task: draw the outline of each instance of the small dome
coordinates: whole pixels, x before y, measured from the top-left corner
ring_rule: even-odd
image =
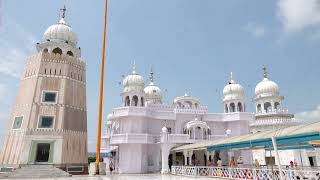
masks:
[[[278,95],[279,93],[279,87],[276,83],[272,81],[267,78],[265,78],[256,86],[255,90],[255,94],[256,96],[271,95]]]
[[[244,99],[244,89],[241,85],[237,83],[233,80],[232,73],[231,74],[231,79],[228,85],[225,86],[223,90],[224,99],[223,99],[224,101],[238,99]]]
[[[155,86],[153,82],[151,82],[148,86],[144,88],[145,96],[146,100],[160,100],[162,99],[161,90],[159,87]]]
[[[60,23],[55,24],[51,26],[45,31],[44,36],[43,35],[44,40],[57,41],[57,40],[59,41],[66,42],[73,45],[74,46],[76,46],[78,41],[77,35],[73,32],[71,27],[65,22],[64,18],[61,18],[59,22]]]
[[[206,122],[198,120],[198,118],[194,118],[196,119],[190,121],[186,124],[186,128],[189,129],[193,127],[201,127],[205,129],[210,129]]]
[[[184,96],[180,96],[175,98],[174,101],[174,103],[182,102],[186,102],[189,101],[194,102],[200,104],[200,103],[199,99],[196,98],[191,96],[186,93],[185,92]]]
[[[113,114],[111,113],[107,115],[107,120],[109,120],[113,118]]]
[[[145,84],[144,83],[144,78],[136,72],[135,67],[135,65],[134,65],[132,73],[125,77],[122,84],[123,84],[124,88],[123,92],[140,91],[142,91],[143,92]]]

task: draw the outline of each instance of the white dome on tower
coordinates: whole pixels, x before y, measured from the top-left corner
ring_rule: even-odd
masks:
[[[255,94],[256,96],[264,94],[269,94],[273,95],[274,94],[278,95],[279,93],[279,87],[276,83],[272,81],[267,78],[265,78],[256,86],[255,90]]]
[[[46,42],[47,40],[54,41],[59,41],[67,43],[72,45],[75,46],[77,45],[78,39],[76,33],[72,31],[72,29],[65,21],[63,17],[62,17],[58,23],[51,26],[46,30],[43,37]]]
[[[223,100],[225,101],[239,99],[244,99],[244,89],[241,85],[237,83],[233,80],[232,73],[231,74],[231,79],[229,83],[224,87],[223,92],[224,99]]]
[[[151,70],[150,75],[150,81],[149,85],[144,88],[145,96],[146,101],[159,102],[161,103],[162,97],[161,93],[161,89],[157,86],[154,84],[154,80],[153,73]]]
[[[259,83],[257,85],[255,89],[255,93],[256,97],[262,96],[266,96],[279,95],[279,86],[274,82],[268,79],[267,70],[266,72],[266,67],[263,68],[264,72],[264,79]]]
[[[129,92],[134,91],[143,92],[145,87],[144,78],[136,72],[136,69],[134,64],[132,73],[125,77],[122,83],[124,88],[123,92]]]

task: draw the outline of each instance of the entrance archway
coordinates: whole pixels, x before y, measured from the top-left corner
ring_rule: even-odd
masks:
[[[36,157],[35,162],[38,163],[44,163],[49,161],[50,149],[50,143],[38,143],[37,146]]]

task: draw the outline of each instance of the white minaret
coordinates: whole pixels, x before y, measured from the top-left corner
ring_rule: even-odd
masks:
[[[294,116],[288,112],[288,110],[282,107],[282,103],[284,99],[284,97],[280,95],[279,86],[268,78],[268,74],[266,66],[263,66],[263,80],[256,85],[255,92],[255,108],[256,106],[255,122],[251,126],[252,131],[261,131],[278,128],[284,127],[289,125],[293,125],[292,119]]]
[[[3,148],[0,155],[0,165],[17,167],[22,164],[53,164],[61,168],[75,164],[82,166],[84,171],[87,167],[87,118],[86,95],[86,67],[85,63],[81,58],[80,48],[77,47],[77,36],[70,26],[66,23],[65,18],[66,8],[63,8],[59,22],[51,26],[45,31],[42,42],[37,44],[37,52],[27,59],[25,68],[21,78],[20,84],[15,103],[12,109],[4,142]]]
[[[161,89],[157,86],[155,85],[154,80],[154,74],[151,68],[150,77],[150,81],[149,85],[144,88],[146,102],[149,103],[158,104],[162,104],[162,100]]]
[[[133,65],[132,73],[125,77],[122,83],[123,87],[123,91],[121,94],[123,102],[123,106],[144,106],[145,104],[145,95],[144,90],[145,86],[143,77],[137,73],[135,63]]]
[[[230,80],[228,84],[224,87],[223,92],[223,99],[224,109],[224,113],[243,112],[245,112],[245,96],[243,87],[239,84],[234,81],[233,77],[233,73],[231,71],[230,76]]]

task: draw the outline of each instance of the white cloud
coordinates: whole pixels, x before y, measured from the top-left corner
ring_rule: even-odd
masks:
[[[264,26],[254,23],[250,22],[249,23],[245,25],[244,30],[245,31],[249,33],[254,37],[259,38],[265,36],[266,32],[266,30]]]
[[[29,32],[23,27],[18,24],[13,20],[7,17],[5,17],[2,25],[0,31],[0,73],[12,77],[19,78],[24,66],[26,57],[34,50],[35,42],[35,38],[33,34]]]
[[[2,84],[0,84],[0,99],[3,99],[6,95],[8,91],[8,89],[6,85]],[[1,118],[1,113],[0,116]]]
[[[300,31],[306,28],[311,27],[320,26],[320,0],[278,0],[278,15],[280,19],[284,29],[287,32],[295,32]]]
[[[315,110],[303,112],[295,114],[295,118],[299,120],[301,120],[305,122],[314,122],[318,121],[319,123],[320,119],[320,106],[319,104]]]

